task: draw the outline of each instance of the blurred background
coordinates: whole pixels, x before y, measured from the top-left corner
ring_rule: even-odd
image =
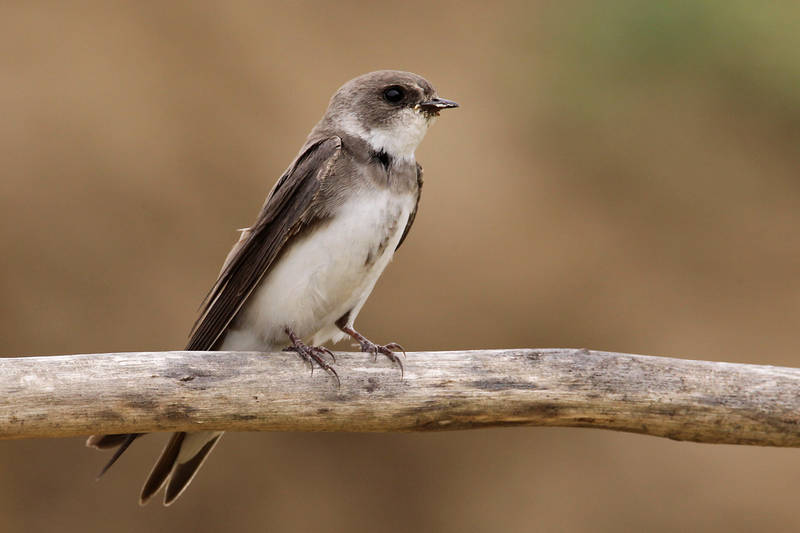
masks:
[[[800,38],[799,3],[722,0],[655,2],[634,1],[326,3],[296,2],[289,5],[237,0],[225,3],[63,2],[4,2],[0,10],[0,356],[179,349],[236,233],[253,220],[267,192],[294,156],[337,88],[355,75],[384,67],[422,73],[461,109],[443,114],[416,154],[425,169],[426,184],[417,224],[358,319],[361,331],[380,342],[398,341],[410,350],[522,347],[577,347],[712,360],[800,366]],[[170,509],[136,504],[141,483],[164,443],[163,434],[143,439],[97,484],[93,478],[108,456],[83,448],[83,439],[0,442],[0,512],[4,531],[367,531],[796,531],[800,526],[800,450],[690,444],[597,430],[516,428],[433,434],[228,434],[183,498]]]

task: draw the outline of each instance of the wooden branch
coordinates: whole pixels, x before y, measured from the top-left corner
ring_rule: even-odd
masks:
[[[504,426],[568,426],[603,428],[699,442],[783,446],[800,446],[800,369],[700,361],[569,349],[514,350],[408,353],[404,378],[384,357],[373,363],[370,354],[338,353],[336,367],[342,380],[339,388],[332,377],[317,369],[313,372],[294,353],[204,352],[145,352],[0,359],[0,438],[61,437],[90,434],[212,429],[238,431],[432,431]]]

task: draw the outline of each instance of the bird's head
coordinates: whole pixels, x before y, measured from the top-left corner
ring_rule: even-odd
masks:
[[[414,159],[414,152],[426,133],[428,128],[443,109],[458,107],[458,103],[440,98],[430,83],[420,76],[409,72],[383,70],[369,73],[353,79],[344,84],[333,96],[323,121],[333,128],[365,140],[375,151],[382,151],[397,159]]]

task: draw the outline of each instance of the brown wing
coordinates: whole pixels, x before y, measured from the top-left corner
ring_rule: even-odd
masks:
[[[277,182],[245,240],[237,244],[209,294],[187,344],[186,350],[213,350],[245,301],[271,267],[273,263],[287,242],[302,229],[313,222],[316,215],[313,207],[321,186],[340,151],[341,141],[337,136],[312,143],[294,162]]]
[[[410,231],[411,227],[413,224],[419,205],[423,183],[423,170],[420,164],[416,163],[417,173],[417,178],[418,188],[417,197],[414,209],[410,214],[404,231],[395,250],[399,249]]]

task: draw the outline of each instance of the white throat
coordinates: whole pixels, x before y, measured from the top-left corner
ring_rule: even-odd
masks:
[[[342,118],[341,125],[346,133],[360,138],[365,141],[376,151],[383,151],[393,158],[403,160],[414,160],[414,152],[424,137],[433,119],[425,116],[422,112],[410,108],[402,111],[394,122],[382,128],[374,128],[367,130],[361,123],[356,115],[351,113],[346,115]]]

